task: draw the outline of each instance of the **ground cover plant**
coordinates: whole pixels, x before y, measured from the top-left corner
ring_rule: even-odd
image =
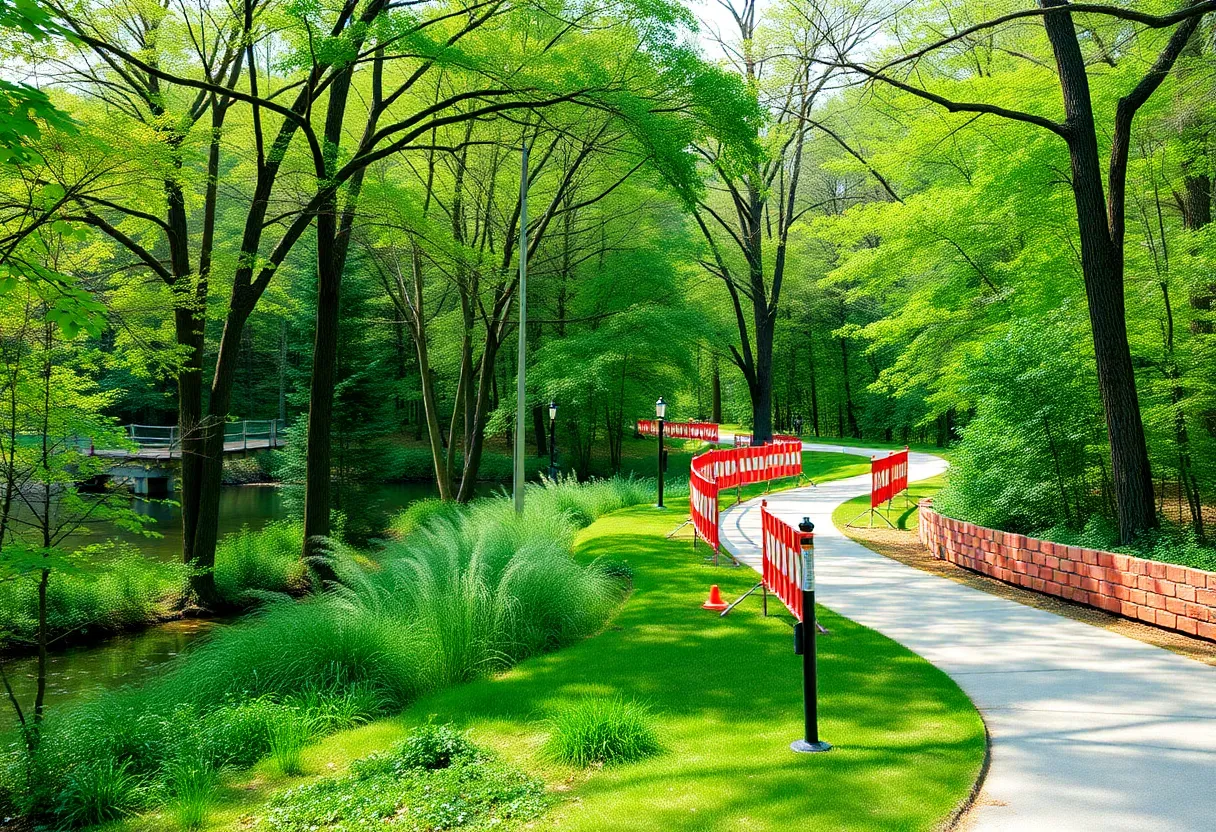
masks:
[[[574,562],[569,553],[576,530],[608,511],[653,500],[653,482],[628,479],[579,484],[571,480],[529,487],[526,511],[518,517],[507,497],[486,498],[460,508],[430,504],[411,510],[418,523],[408,535],[388,543],[366,570],[341,546],[329,547],[330,567],[342,584],[308,599],[271,601],[244,622],[222,630],[143,688],[112,693],[47,719],[36,754],[10,758],[4,784],[17,809],[75,825],[101,821],[162,800],[176,767],[184,762],[200,767],[245,767],[267,756],[281,775],[298,773],[305,744],[317,737],[401,709],[423,693],[497,672],[527,657],[567,645],[597,631],[628,589],[618,570]]]
[[[984,729],[978,713],[950,678],[890,640],[821,608],[816,613],[831,633],[819,641],[822,734],[837,746],[829,755],[809,757],[791,754],[787,744],[801,733],[800,659],[793,655],[788,615],[759,616],[759,600],[747,602],[724,620],[699,609],[709,583],[719,583],[727,597],[737,597],[756,580],[751,570],[709,566],[684,539],[665,539],[681,515],[641,506],[600,518],[577,537],[577,561],[590,565],[610,559],[629,563],[636,589],[599,634],[562,650],[532,657],[507,672],[427,694],[399,717],[383,719],[323,738],[304,748],[301,777],[285,779],[266,764],[226,779],[207,828],[219,831],[239,823],[266,824],[292,791],[336,779],[348,786],[323,785],[329,805],[370,796],[354,784],[357,760],[387,753],[428,725],[452,723],[453,733],[545,783],[554,799],[548,811],[530,823],[533,829],[663,831],[746,827],[767,832],[796,827],[839,830],[934,829],[969,794],[985,755]],[[558,714],[591,698],[646,703],[664,747],[662,753],[634,762],[585,768],[558,763],[546,751]],[[153,812],[119,823],[114,832],[149,832],[163,828],[164,813]]]
[[[541,815],[552,801],[541,782],[475,745],[446,725],[426,724],[388,752],[373,754],[354,761],[345,775],[323,778],[285,791],[274,798],[261,826],[276,832],[312,832],[321,828],[331,832],[353,832],[388,824],[394,829],[422,832],[444,829],[512,829]]]

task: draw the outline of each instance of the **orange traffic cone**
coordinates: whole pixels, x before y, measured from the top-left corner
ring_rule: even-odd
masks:
[[[725,610],[729,605],[722,599],[718,585],[712,585],[710,589],[708,600],[702,606],[703,609],[718,611]]]

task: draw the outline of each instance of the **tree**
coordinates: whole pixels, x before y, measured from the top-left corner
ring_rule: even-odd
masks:
[[[847,58],[847,42],[839,42],[835,64],[955,112],[994,116],[1033,125],[1059,136],[1068,148],[1083,269],[1099,385],[1109,438],[1120,538],[1127,543],[1157,524],[1151,471],[1127,331],[1124,280],[1124,251],[1127,173],[1134,117],[1167,77],[1206,13],[1216,10],[1216,3],[1187,0],[1179,12],[1156,15],[1112,5],[1072,4],[1064,0],[1039,0],[1038,8],[1008,13],[967,27],[872,69]],[[969,45],[979,35],[1028,17],[1040,18],[1054,57],[1056,78],[1063,98],[1065,120],[991,103],[955,100],[891,74],[895,71],[917,68],[926,57],[955,44]],[[1173,29],[1148,70],[1119,101],[1114,118],[1109,160],[1104,180],[1089,72],[1073,14],[1095,15],[1135,23],[1150,29]]]
[[[762,152],[740,158],[734,146],[724,143],[711,131],[697,148],[708,169],[710,197],[698,200],[692,214],[708,246],[709,256],[701,265],[722,281],[728,292],[740,343],[731,347],[731,358],[746,380],[752,404],[753,441],[764,442],[772,437],[773,347],[783,284],[786,276],[790,230],[820,203],[808,203],[801,191],[805,188],[804,153],[810,133],[816,126],[813,114],[841,72],[828,61],[833,44],[847,53],[863,44],[876,29],[864,3],[810,0],[785,3],[778,11],[768,30],[760,26],[755,0],[728,5],[738,39],[716,38],[766,117],[765,125],[745,120]]]

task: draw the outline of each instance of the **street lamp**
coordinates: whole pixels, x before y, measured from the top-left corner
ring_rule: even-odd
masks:
[[[804,715],[804,737],[791,744],[792,750],[802,753],[824,752],[831,749],[831,745],[819,739],[818,728],[815,597],[814,566],[814,523],[805,516],[799,525],[801,556],[801,597],[802,619],[796,626],[801,628],[800,638],[796,637],[796,645],[801,649],[803,661]]]
[[[558,408],[556,401],[551,401],[549,405],[549,415],[550,419],[549,432],[549,477],[552,481],[557,479],[557,473],[555,438],[555,424]]]
[[[658,472],[657,491],[658,495],[657,508],[664,508],[663,498],[664,482],[666,466],[666,453],[663,442],[664,432],[664,422],[666,407],[665,400],[661,396],[656,402],[655,408],[657,423],[658,449]]]

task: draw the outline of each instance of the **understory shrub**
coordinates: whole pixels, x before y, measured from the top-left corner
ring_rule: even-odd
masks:
[[[619,696],[611,697],[585,697],[559,709],[546,721],[551,732],[544,746],[548,755],[559,762],[580,767],[597,764],[606,765],[634,762],[658,754],[662,749],[654,715],[645,705]]]
[[[509,497],[484,498],[458,509],[430,510],[404,539],[386,543],[374,569],[361,569],[350,556],[334,560],[342,585],[298,601],[272,598],[242,622],[222,629],[171,665],[166,673],[140,688],[112,692],[47,719],[36,761],[38,788],[26,797],[24,812],[79,820],[83,798],[66,786],[71,772],[78,766],[108,763],[150,788],[113,801],[117,813],[145,805],[169,782],[174,748],[195,747],[198,758],[217,768],[246,766],[274,752],[280,767],[294,769],[304,739],[402,709],[420,694],[506,668],[529,656],[563,646],[598,631],[627,589],[609,570],[579,565],[570,555],[576,529],[604,513],[653,499],[653,484],[636,480],[611,480],[581,485],[570,481],[528,486],[524,513],[517,516]]]
[[[308,832],[322,828],[335,832],[349,832],[384,827],[408,830],[477,829],[511,829],[539,817],[551,803],[542,783],[474,746],[448,726],[427,726],[390,753],[374,755],[355,762],[347,775],[325,779],[289,790],[274,798],[263,825],[277,832]],[[430,753],[445,748],[445,757]]]
[[[146,558],[133,549],[119,544],[105,544],[86,548],[78,554],[84,568],[77,572],[52,572],[49,580],[47,618],[50,638],[76,640],[120,633],[164,618],[185,587],[187,571],[181,564],[160,562]],[[27,648],[36,643],[38,608],[37,575],[0,580],[0,649]]]
[[[226,536],[217,545],[215,569],[215,580],[217,591],[231,605],[245,605],[267,593],[299,594],[308,588],[308,575],[301,558],[303,547],[303,530],[299,523],[277,520],[255,531],[247,527]]]

